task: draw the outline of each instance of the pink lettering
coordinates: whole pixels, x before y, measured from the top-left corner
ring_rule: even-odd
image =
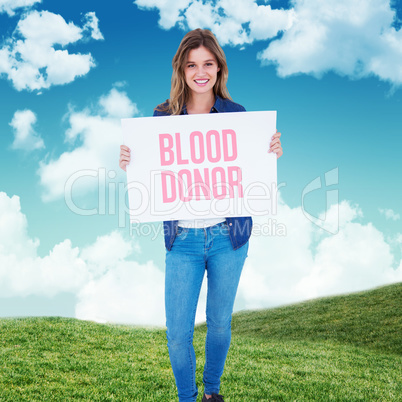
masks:
[[[178,176],[179,193],[179,197],[181,201],[186,202],[191,200],[193,196],[192,181],[191,174],[190,170],[186,169],[183,169],[179,171]],[[185,180],[183,179],[183,175],[187,177],[187,186],[185,186]],[[188,193],[187,197],[185,194],[188,192]]]
[[[211,172],[212,178],[213,192],[214,198],[218,199],[222,199],[226,197],[227,192],[225,174],[225,170],[221,167],[214,167]],[[221,189],[221,194],[218,193],[218,188],[220,187]],[[217,176],[219,172],[220,179],[219,181]]]
[[[176,141],[176,147],[177,159],[177,163],[178,165],[183,164],[188,164],[188,159],[182,159],[181,150],[181,144],[180,137],[180,133],[176,133],[175,137]]]
[[[199,131],[195,131],[191,133],[190,138],[190,142],[191,158],[192,162],[197,164],[202,163],[204,162],[205,158],[205,154],[203,138],[203,134]],[[198,145],[199,153],[200,155],[198,159],[196,156],[196,146],[195,141],[196,137],[198,140]]]
[[[176,182],[173,171],[162,171],[161,174],[162,186],[162,190],[163,202],[166,203],[172,202],[176,200]],[[169,197],[168,193],[168,189],[170,189],[170,191],[171,195]],[[168,185],[167,181],[169,181],[169,185]]]
[[[209,170],[208,168],[204,168],[204,178],[202,178],[199,169],[194,169],[194,186],[196,198],[198,200],[202,199],[201,198],[200,193],[200,189],[201,189],[204,195],[207,200],[211,199],[210,185],[209,174]]]
[[[237,149],[236,134],[234,130],[228,129],[224,129],[222,132],[223,145],[224,161],[232,161],[236,160],[237,156]],[[229,155],[228,138],[229,135],[231,138],[232,151],[232,155]]]
[[[229,192],[230,198],[234,198],[234,186],[238,186],[238,193],[240,198],[243,198],[243,190],[241,180],[242,182],[242,172],[239,166],[231,166],[229,167],[228,168],[228,176]],[[235,174],[236,178],[233,178]]]
[[[165,166],[173,164],[174,160],[174,154],[172,150],[173,146],[173,137],[169,134],[159,134],[159,142],[160,152],[161,166]],[[167,144],[165,146],[165,140],[167,140]],[[167,160],[166,156],[170,157]]]
[[[214,167],[211,172],[208,168],[203,168],[203,176],[199,169],[195,169],[192,171],[188,169],[181,169],[176,176],[172,171],[162,171],[162,187],[163,203],[175,202],[178,194],[180,201],[186,202],[190,201],[195,197],[196,200],[204,199],[208,200],[211,199],[211,185],[213,197],[217,199],[234,198],[237,192],[238,197],[243,198],[242,175],[240,167],[234,166],[229,166],[226,171],[223,167]],[[237,190],[235,193],[235,186]],[[201,197],[201,190],[203,194]]]
[[[208,160],[213,163],[218,162],[221,158],[221,152],[219,136],[219,132],[215,130],[211,130],[207,132],[206,140],[207,144],[207,152]],[[215,158],[212,154],[212,137],[216,138],[215,139],[215,147],[216,153]]]

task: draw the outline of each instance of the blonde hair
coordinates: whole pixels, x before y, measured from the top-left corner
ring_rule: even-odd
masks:
[[[214,94],[226,99],[231,99],[228,91],[226,85],[228,77],[228,69],[225,55],[216,38],[210,30],[198,28],[189,32],[184,36],[172,61],[173,73],[172,73],[170,97],[164,104],[159,105],[156,109],[174,115],[179,115],[183,107],[188,101],[190,96],[190,92],[187,84],[185,80],[184,68],[187,61],[189,52],[202,46],[208,49],[215,57],[220,69],[217,75],[217,80],[213,88]]]

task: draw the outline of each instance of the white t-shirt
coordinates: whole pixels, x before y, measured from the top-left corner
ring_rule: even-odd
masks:
[[[186,220],[179,220],[178,222],[178,226],[182,227],[193,228],[202,228],[212,226],[222,222],[225,222],[226,218],[210,218],[206,219]]]

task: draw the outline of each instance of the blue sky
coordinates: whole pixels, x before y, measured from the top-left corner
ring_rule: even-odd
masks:
[[[233,99],[250,110],[276,110],[285,155],[278,162],[278,183],[282,183],[280,207],[276,222],[286,226],[287,236],[254,236],[239,291],[237,309],[267,307],[323,295],[359,290],[401,280],[401,224],[402,76],[401,2],[377,1],[316,1],[200,1],[118,0],[111,4],[95,1],[52,2],[47,0],[0,0],[0,103],[1,180],[0,187],[0,315],[66,315],[103,321],[163,324],[163,242],[161,236],[131,235],[127,217],[116,208],[124,201],[124,194],[114,190],[126,179],[118,167],[118,146],[122,141],[119,118],[152,115],[153,108],[169,96],[171,60],[184,33],[200,26],[213,30],[223,46],[229,64],[229,90]],[[75,213],[66,205],[65,183],[72,174],[85,169],[106,176],[105,212],[85,216]],[[324,230],[313,223],[301,209],[302,191],[316,178],[337,168],[338,182],[329,189],[337,192],[338,202],[327,209],[325,187],[305,195],[304,212],[322,219]],[[73,201],[82,209],[95,209],[104,190],[95,177],[85,177],[73,189]],[[146,303],[137,294],[146,294]]]

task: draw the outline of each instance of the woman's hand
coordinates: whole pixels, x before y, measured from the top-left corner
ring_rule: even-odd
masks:
[[[277,131],[273,136],[270,144],[270,148],[268,152],[273,152],[277,154],[277,158],[278,158],[283,155],[283,152],[280,140],[281,133]]]
[[[128,163],[129,165],[130,159],[130,150],[127,146],[123,145],[121,145],[120,148],[120,155],[119,164],[120,168],[126,171],[126,167]]]

